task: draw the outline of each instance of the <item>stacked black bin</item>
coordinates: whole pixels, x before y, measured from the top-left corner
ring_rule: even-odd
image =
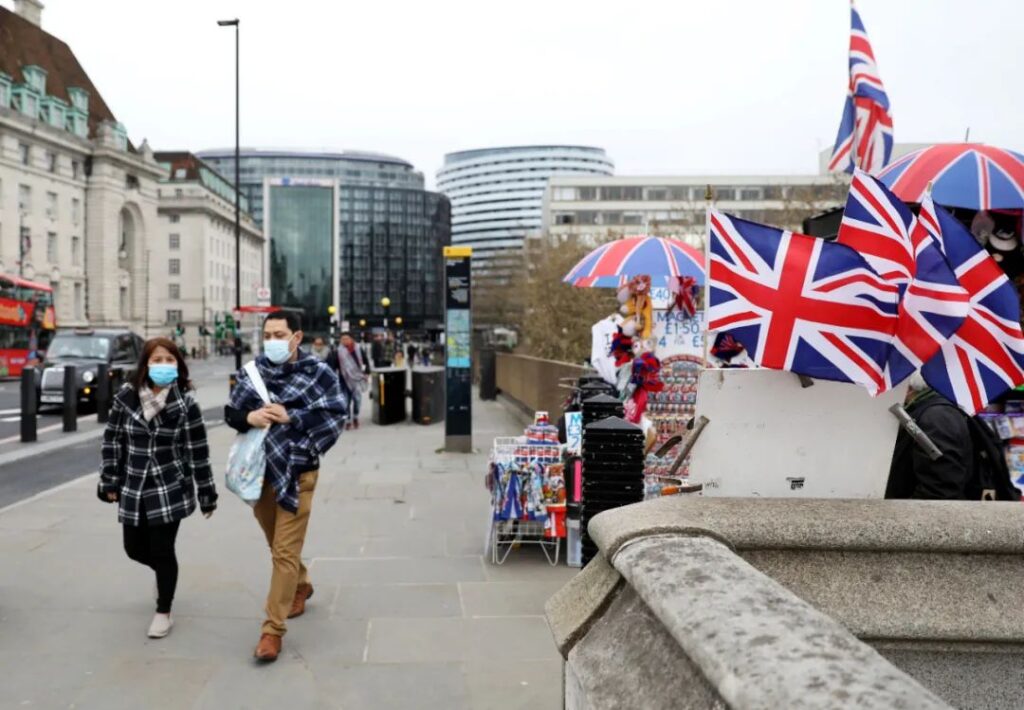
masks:
[[[582,536],[582,562],[584,566],[598,553],[597,546],[589,536],[588,528],[591,518],[606,510],[642,501],[644,494],[643,470],[644,466],[644,437],[641,428],[616,416],[612,416],[584,427],[583,444],[583,495],[581,519]]]
[[[624,413],[623,403],[619,399],[608,394],[599,394],[585,399],[582,404],[583,422],[584,427],[601,420],[613,416],[622,418]]]

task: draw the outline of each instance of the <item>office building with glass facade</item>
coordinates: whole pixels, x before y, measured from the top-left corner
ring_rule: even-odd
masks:
[[[381,326],[386,315],[393,326],[400,317],[402,329],[438,329],[443,322],[442,282],[443,272],[442,248],[450,243],[451,219],[448,198],[425,190],[422,174],[406,161],[381,154],[353,152],[313,152],[242,149],[240,165],[241,193],[249,198],[254,219],[262,223],[269,244],[270,284],[273,304],[302,309],[309,333],[329,331],[328,307],[336,306],[338,324],[348,322],[352,328]],[[234,175],[234,150],[201,151],[200,155],[230,178]],[[386,313],[380,299],[391,299]]]

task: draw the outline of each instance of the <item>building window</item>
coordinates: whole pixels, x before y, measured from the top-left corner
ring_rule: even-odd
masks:
[[[169,275],[180,275],[180,259],[175,258],[169,260]]]
[[[80,222],[81,216],[81,201],[77,198],[72,198],[71,202],[72,220],[73,224],[77,226]]]
[[[169,234],[169,246],[170,250],[180,250],[180,234],[176,233]]]
[[[74,283],[74,316],[76,320],[84,320],[84,300],[83,285],[80,283]]]
[[[73,266],[81,266],[81,241],[79,236],[72,236],[71,241],[72,263]]]
[[[19,148],[20,160],[22,164],[27,166],[30,165],[31,154],[31,150],[29,145],[25,143],[19,143]]]
[[[757,188],[745,188],[740,190],[740,199],[747,201],[756,201],[762,199],[762,191]]]
[[[126,174],[126,189],[131,190],[137,190],[140,188],[140,184],[139,180],[137,176],[132,174]]]
[[[166,311],[166,319],[168,324],[173,325],[178,324],[182,322],[182,311],[179,309],[170,309]]]
[[[169,298],[173,300],[180,300],[180,284],[169,284]]]
[[[180,221],[180,215],[176,214],[172,214],[169,218],[171,223],[179,223]]]
[[[50,220],[56,220],[58,216],[58,208],[57,203],[58,197],[56,193],[52,192],[47,192],[46,215]]]
[[[48,232],[47,237],[47,260],[49,264],[53,265],[57,264],[57,248],[58,250],[57,235],[55,232]]]
[[[81,164],[79,161],[73,160],[71,164],[72,168],[72,176],[75,180],[79,179],[81,171]]]
[[[121,287],[119,291],[119,307],[121,318],[127,320],[129,307],[128,304],[128,289],[125,287]]]
[[[175,197],[180,198],[183,196],[183,190],[179,188],[175,188]]]
[[[58,166],[58,155],[54,152],[47,152],[47,163],[48,169],[50,173],[56,173]]]
[[[19,185],[19,211],[24,214],[30,214],[32,209],[31,200],[31,187],[27,185]]]

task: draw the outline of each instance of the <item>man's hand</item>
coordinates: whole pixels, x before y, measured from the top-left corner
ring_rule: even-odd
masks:
[[[266,413],[271,422],[279,424],[287,424],[291,421],[290,416],[284,406],[278,403],[265,405],[262,411]]]
[[[260,409],[252,411],[247,415],[246,420],[250,426],[259,429],[264,429],[269,427],[275,420],[271,418],[267,405]]]

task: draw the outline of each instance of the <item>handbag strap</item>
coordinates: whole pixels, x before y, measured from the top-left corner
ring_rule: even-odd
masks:
[[[263,379],[256,365],[255,361],[251,361],[245,364],[244,369],[249,376],[253,386],[265,404],[271,404],[271,399]]]

